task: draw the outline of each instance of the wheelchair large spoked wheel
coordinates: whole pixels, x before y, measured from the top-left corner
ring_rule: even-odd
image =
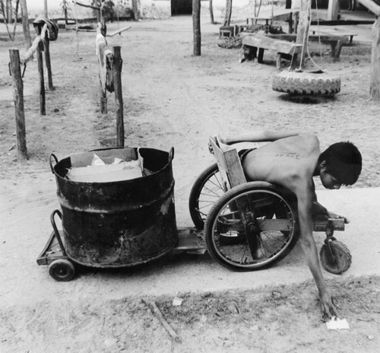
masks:
[[[225,267],[237,270],[247,271],[263,269],[272,265],[284,258],[291,250],[298,239],[299,233],[297,229],[296,213],[292,203],[281,189],[273,186],[258,186],[254,181],[233,188],[224,194],[214,205],[210,211],[205,224],[206,242],[208,251],[213,258]]]
[[[189,211],[194,224],[197,229],[203,229],[204,227],[205,221],[212,207],[222,195],[226,192],[227,188],[223,181],[217,165],[216,163],[210,166],[199,175],[192,187],[189,198]]]

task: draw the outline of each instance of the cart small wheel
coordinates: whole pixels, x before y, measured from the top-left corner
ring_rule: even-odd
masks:
[[[335,274],[341,274],[346,271],[347,271],[350,266],[352,261],[352,257],[348,248],[341,241],[334,240],[329,241],[329,245],[331,249],[331,253],[329,250],[328,245],[324,244],[321,248],[320,253],[320,257],[322,265],[326,271]]]
[[[64,259],[60,259],[53,261],[49,266],[49,275],[52,277],[57,281],[69,281],[73,279],[75,275],[75,268],[73,264],[73,263],[68,260]]]

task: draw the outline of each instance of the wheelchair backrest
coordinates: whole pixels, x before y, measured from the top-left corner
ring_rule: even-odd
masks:
[[[224,182],[231,188],[233,187],[247,182],[239,156],[237,150],[234,148],[222,149],[216,137],[210,137],[209,142],[213,152],[215,158],[217,162],[218,168],[222,177]]]

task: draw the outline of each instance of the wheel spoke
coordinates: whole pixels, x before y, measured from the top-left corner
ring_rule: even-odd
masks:
[[[201,192],[203,193],[199,196],[211,197],[218,199],[221,195],[216,193],[216,192],[211,191],[213,190],[207,190],[211,192],[211,194],[209,193]],[[200,201],[200,202],[204,201],[203,199],[198,201]]]
[[[219,188],[216,184],[214,188],[210,188],[213,186],[204,186],[204,187],[201,193],[202,194],[204,194],[204,191],[203,190],[205,190],[212,193],[213,194],[218,196],[219,198],[223,193],[223,189]]]
[[[217,187],[224,191],[225,191],[225,189],[222,183],[221,177],[220,180],[217,175],[218,174],[214,174],[213,177],[215,180],[216,178],[216,184],[210,177],[209,181]]]

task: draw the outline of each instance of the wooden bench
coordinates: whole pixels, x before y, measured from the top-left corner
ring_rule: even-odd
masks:
[[[312,32],[309,36],[309,41],[314,42],[320,42],[324,44],[330,45],[331,49],[331,57],[338,59],[340,55],[342,47],[346,45],[352,45],[353,38],[356,34],[350,33],[352,34],[344,34],[338,35]],[[268,34],[267,36],[274,39],[289,41],[294,43],[296,40],[296,34]]]
[[[296,44],[296,43],[267,36],[260,34],[248,34],[243,37],[242,41],[244,57],[245,60],[253,60],[257,56],[258,63],[262,63],[263,61],[264,50],[271,50],[277,52],[276,63],[276,67],[279,69],[281,66],[281,60],[284,59],[295,61],[297,54],[301,52],[302,46],[301,44]],[[258,49],[258,55],[256,54]]]

